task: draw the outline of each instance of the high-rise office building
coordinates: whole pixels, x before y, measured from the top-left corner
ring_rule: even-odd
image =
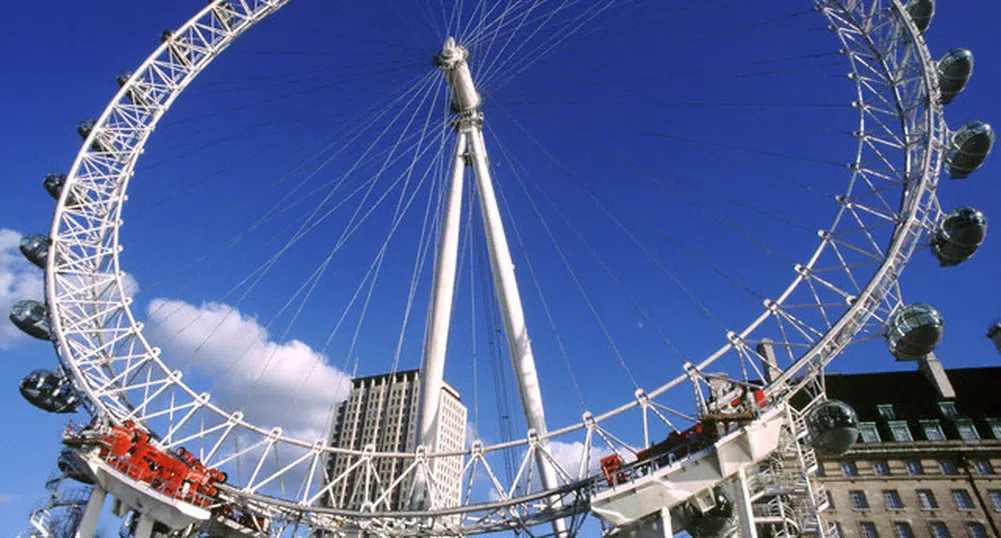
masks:
[[[828,397],[848,402],[858,413],[861,435],[854,448],[840,457],[821,459],[819,473],[828,493],[831,506],[824,514],[826,520],[836,523],[843,538],[893,537],[974,538],[997,536],[1001,518],[1001,430],[1001,367],[944,370],[944,372],[918,371],[844,375],[830,374],[825,377]]]
[[[331,445],[360,451],[389,452],[415,452],[420,370],[409,370],[395,373],[371,376],[354,379],[349,397],[337,406],[331,429]],[[377,504],[378,510],[402,510],[407,508],[411,486],[410,478],[400,480],[389,495],[381,496],[377,492],[396,482],[407,469],[408,463],[395,459],[373,459],[371,466],[359,463],[359,456],[336,455],[327,461],[326,480],[334,483],[324,501],[327,505],[356,510],[364,509],[368,503]],[[446,383],[442,389],[434,447],[427,447],[434,452],[463,450],[464,446],[467,411],[455,389]],[[432,460],[434,495],[438,506],[455,506],[460,502],[462,461],[461,456]]]

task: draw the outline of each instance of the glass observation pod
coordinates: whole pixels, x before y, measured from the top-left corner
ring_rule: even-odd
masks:
[[[94,479],[85,469],[85,468],[75,456],[71,449],[65,448],[59,454],[57,460],[57,466],[60,471],[66,477],[79,482],[90,485],[94,484]]]
[[[855,410],[847,403],[837,400],[828,400],[819,404],[811,410],[807,418],[807,425],[810,435],[810,442],[815,451],[822,455],[839,455],[850,449],[855,443],[859,435],[859,425]]]
[[[235,17],[228,0],[226,0],[212,7],[212,12],[216,19],[227,29],[231,29],[234,23]],[[206,2],[210,5],[215,4],[215,0],[209,0]]]
[[[987,233],[987,219],[981,211],[970,207],[963,207],[942,216],[936,226],[931,242],[931,250],[943,266],[954,266],[972,257],[984,241]]]
[[[22,237],[19,242],[19,249],[26,259],[39,268],[44,268],[46,263],[50,241],[47,236],[39,234],[29,234]]]
[[[192,52],[188,46],[180,39],[176,39],[172,30],[166,29],[161,34],[161,43],[168,43],[168,49],[172,58],[178,63],[191,64],[193,59]]]
[[[937,69],[941,94],[941,100],[942,104],[948,104],[965,89],[972,75],[974,64],[973,54],[970,50],[962,48],[956,48],[945,54],[937,63]]]
[[[126,93],[126,96],[133,104],[146,107],[149,102],[149,92],[145,84],[138,82]],[[116,81],[120,89],[125,86],[133,74],[131,71],[123,71],[116,76]]]
[[[966,178],[983,164],[993,147],[995,139],[995,133],[990,125],[982,121],[973,121],[964,125],[952,135],[952,147],[945,158],[949,165],[951,178],[956,179]]]
[[[92,149],[99,152],[109,153],[114,150],[114,138],[112,134],[105,131],[97,131],[91,144]],[[96,126],[96,122],[91,119],[81,120],[77,127],[77,132],[85,142]]]
[[[944,332],[944,320],[941,314],[931,305],[919,303],[907,306],[899,310],[892,316],[887,324],[886,339],[891,353],[899,360],[918,360],[930,354],[942,339]]]
[[[681,519],[687,532],[694,538],[714,538],[727,535],[735,523],[733,504],[722,488],[718,486],[695,495],[681,507]]]
[[[51,339],[51,334],[48,325],[46,306],[34,300],[21,300],[13,305],[10,311],[9,318],[13,324],[27,334],[36,338],[46,340]]]
[[[930,25],[935,13],[935,0],[909,0],[904,7],[914,22],[919,32],[924,33]]]
[[[45,370],[35,370],[21,381],[19,389],[22,396],[31,404],[45,411],[55,413],[70,413],[76,411],[80,403],[78,395],[64,376],[56,372]]]
[[[57,173],[50,173],[45,176],[43,180],[43,185],[46,191],[56,200],[58,200],[61,194],[64,185],[65,185],[67,177],[65,174]]]

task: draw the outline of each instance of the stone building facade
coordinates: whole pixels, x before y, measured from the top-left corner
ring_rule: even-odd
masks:
[[[831,506],[824,514],[826,519],[836,524],[843,538],[936,537],[966,538],[997,537],[1001,516],[1001,368],[947,369],[945,379],[918,371],[826,376],[828,397],[850,403],[858,413],[861,428],[860,443],[841,457],[822,459],[818,473],[825,486]]]

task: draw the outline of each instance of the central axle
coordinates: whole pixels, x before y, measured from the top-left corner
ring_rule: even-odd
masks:
[[[467,61],[469,54],[466,48],[456,44],[455,39],[450,36],[445,42],[441,51],[435,58],[435,65],[444,72],[453,96],[452,107],[455,112],[462,114],[468,114],[476,111],[481,103],[481,98],[475,88]]]

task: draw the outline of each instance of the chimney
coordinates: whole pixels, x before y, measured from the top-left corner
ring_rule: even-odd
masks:
[[[756,350],[761,359],[763,373],[766,383],[770,383],[775,379],[781,375],[782,371],[777,362],[772,341],[766,338],[757,345]]]
[[[1001,352],[1001,320],[998,320],[989,328],[987,333],[987,337],[991,339],[994,343],[999,352]]]
[[[918,369],[928,380],[936,390],[941,398],[946,399],[954,399],[956,395],[955,391],[941,363],[933,353],[930,353],[918,361]]]

